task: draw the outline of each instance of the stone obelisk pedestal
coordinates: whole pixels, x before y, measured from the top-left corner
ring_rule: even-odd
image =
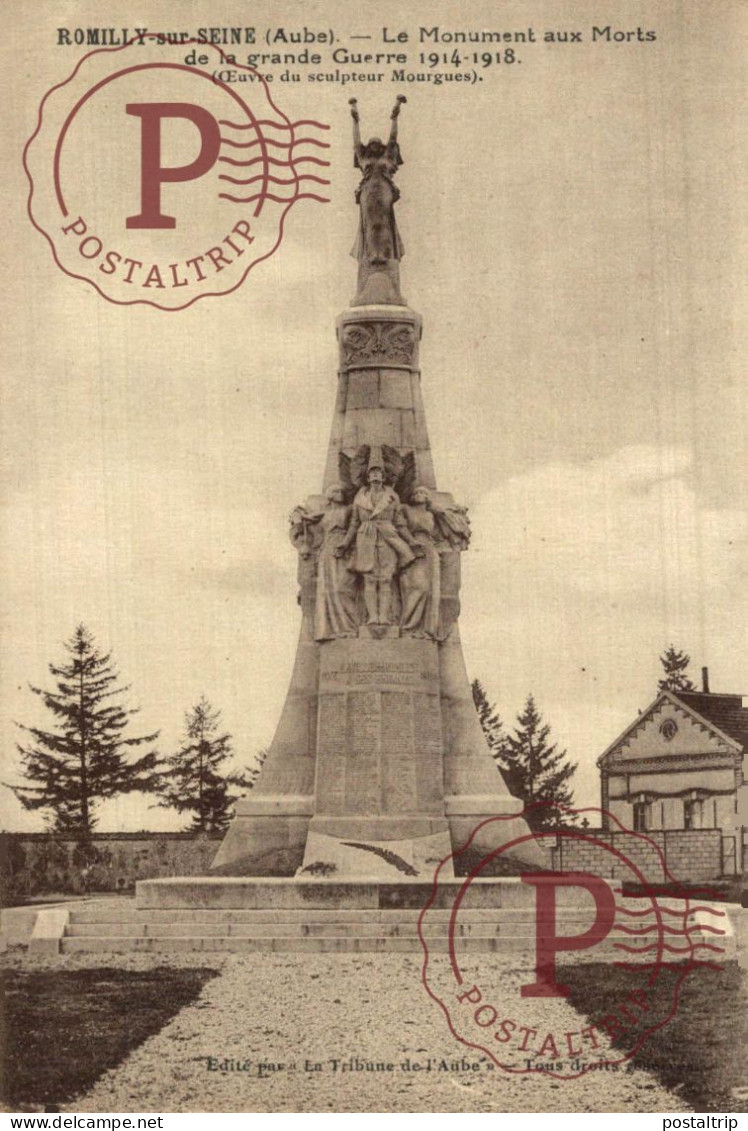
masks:
[[[393,582],[393,623],[368,625],[365,616],[349,636],[320,640],[315,632],[315,612],[321,585],[314,552],[299,558],[299,576],[302,625],[296,661],[280,724],[258,783],[250,795],[238,803],[236,816],[215,860],[214,872],[224,875],[326,877],[338,881],[370,879],[422,882],[490,816],[519,814],[522,804],[509,794],[491,756],[475,712],[459,639],[460,546],[441,540],[438,559],[439,632],[409,633],[398,624],[397,576]],[[422,399],[418,354],[421,318],[406,305],[384,304],[354,305],[337,320],[340,359],[337,396],[323,487],[327,491],[364,449],[392,451],[411,472],[410,492],[416,484],[431,489],[433,510],[457,511],[451,495],[437,490]],[[534,842],[527,838],[512,857],[536,867],[547,863]],[[521,838],[529,832],[522,817],[502,824],[501,840]],[[496,829],[490,826],[474,840],[473,854],[496,847]],[[307,513],[325,508],[325,494],[306,499]]]
[[[332,641],[321,647],[315,814],[309,826],[304,859],[305,868],[313,870],[317,862],[334,864],[337,875],[362,874],[380,877],[424,875],[452,852],[444,805],[442,732],[437,643],[427,639],[375,639],[366,637]]]

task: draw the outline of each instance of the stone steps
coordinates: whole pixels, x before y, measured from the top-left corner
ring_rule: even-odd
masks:
[[[415,935],[406,936],[390,935],[361,935],[255,937],[246,935],[201,937],[157,936],[65,936],[60,941],[61,953],[102,951],[107,952],[159,952],[170,953],[202,951],[206,953],[256,952],[309,953],[348,952],[402,952],[423,954],[422,941]],[[495,936],[464,936],[459,941],[459,953],[513,952],[527,954],[534,946],[534,936]],[[449,949],[449,939],[445,936],[430,939],[428,945],[429,954],[447,954]],[[609,956],[617,953],[611,950]]]
[[[61,953],[101,951],[114,952],[132,951],[169,953],[203,951],[207,953],[253,952],[316,953],[339,952],[423,952],[418,936],[351,935],[262,937],[236,935],[227,937],[216,936],[204,937],[157,936],[149,937],[118,936],[96,937],[64,937],[61,941]],[[497,937],[465,938],[466,949],[473,951],[500,950]],[[434,938],[433,953],[447,953],[449,941],[445,938]]]
[[[334,910],[265,909],[220,911],[194,910],[111,909],[95,906],[71,912],[59,943],[62,953],[86,951],[192,951],[237,952],[244,951],[297,952],[385,951],[422,952],[419,934],[419,912],[408,909]],[[536,936],[535,917],[526,909],[476,909],[461,910],[455,932],[460,952],[525,952],[534,948]],[[428,911],[420,928],[431,953],[447,953],[451,913],[445,910]],[[582,933],[589,924],[585,916],[572,909],[559,912],[556,930],[571,935]],[[621,957],[613,948],[614,941],[631,941],[629,937],[616,932],[604,944],[610,956]]]
[[[239,910],[110,908],[103,904],[71,911],[59,943],[62,953],[86,951],[284,951],[288,952],[393,951],[420,952],[419,911],[412,909],[243,909]],[[535,921],[530,909],[468,908],[461,910],[456,928],[460,948],[468,951],[519,950],[535,944]],[[427,911],[421,929],[432,953],[447,952],[451,912],[443,908]],[[559,922],[568,933],[579,933],[588,925],[578,911],[560,911]]]
[[[191,924],[214,923],[218,920],[229,923],[326,923],[332,920],[352,918],[363,923],[417,923],[420,911],[412,909],[358,909],[354,910],[294,909],[257,909],[213,910],[197,908],[193,909],[143,909],[135,907],[109,909],[105,906],[95,906],[70,911],[70,924],[138,923],[146,920],[155,923],[186,923]],[[525,910],[471,909],[460,912],[460,918],[472,923],[483,922],[496,923],[500,917],[503,921],[510,915],[527,918],[529,913]],[[449,923],[451,910],[433,909],[426,913],[431,921]]]
[[[219,918],[215,923],[154,923],[150,921],[106,924],[96,923],[73,923],[66,928],[65,937],[85,938],[115,936],[120,938],[155,937],[198,937],[207,938],[234,937],[285,937],[312,936],[321,937],[378,935],[382,937],[418,937],[418,921],[407,923],[384,923],[371,924],[354,921],[342,922],[336,919],[328,923],[320,922],[303,923],[244,922],[228,923]],[[456,926],[458,935],[490,936],[504,931],[498,924],[485,923],[467,924],[461,923]],[[440,923],[424,923],[423,935],[447,937],[448,922]]]
[[[30,944],[32,950],[45,953],[106,952],[285,952],[289,953],[382,952],[423,953],[419,929],[420,910],[434,897],[420,927],[430,954],[448,953],[452,907],[462,888],[462,881],[449,881],[435,894],[432,884],[384,884],[377,881],[350,883],[301,883],[279,880],[185,878],[166,881],[142,881],[136,903],[97,901],[79,907],[46,909],[39,911]],[[534,954],[538,930],[534,893],[518,880],[476,881],[458,913],[454,940],[458,953]],[[635,955],[621,949],[620,943],[639,949],[645,962],[653,953],[645,949],[656,937],[628,934],[624,928],[654,927],[647,901],[625,899],[624,913],[634,912],[592,950],[567,953],[575,960],[636,960]],[[594,913],[590,896],[582,907],[578,892],[560,890],[554,923],[547,923],[547,934],[572,937],[582,935],[589,929]],[[694,943],[715,943],[699,914],[689,919],[689,940]],[[672,928],[678,921],[675,906],[668,922]],[[712,957],[703,951],[697,957]]]
[[[221,923],[237,927],[244,925],[254,927],[266,926],[291,932],[298,926],[326,926],[337,922],[342,924],[355,923],[370,927],[374,932],[384,925],[417,928],[420,913],[412,911],[369,911],[365,910],[331,911],[171,911],[133,910],[119,913],[98,914],[84,911],[71,912],[69,918],[71,933],[111,933],[128,934],[130,928],[144,924],[183,927],[197,931]],[[480,910],[466,909],[459,912],[459,924],[474,927],[519,924],[534,928],[536,918],[530,911]],[[424,918],[424,925],[447,928],[451,918],[451,911],[428,911]],[[570,929],[576,924],[590,925],[585,914],[560,914],[556,918]]]
[[[196,944],[213,942],[225,949],[231,940],[248,939],[282,941],[302,938],[330,939],[342,941],[348,939],[367,939],[410,938],[418,942],[419,912],[412,909],[308,909],[250,909],[238,910],[108,908],[102,905],[71,911],[64,929],[64,941],[77,940],[67,949],[85,949],[88,940],[92,948],[99,946],[99,940],[114,939],[119,949],[129,940],[195,940]],[[527,909],[469,908],[460,911],[455,933],[459,938],[490,939],[497,936],[529,939],[535,936],[535,918]],[[429,938],[447,939],[451,920],[450,910],[428,910],[421,926],[422,935]],[[558,922],[568,934],[580,933],[588,924],[577,912],[559,912]]]

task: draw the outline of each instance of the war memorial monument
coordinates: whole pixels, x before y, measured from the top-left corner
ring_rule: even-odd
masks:
[[[321,494],[308,497],[291,515],[291,538],[298,552],[302,627],[291,684],[276,735],[256,788],[239,803],[236,818],[215,860],[214,869],[225,875],[285,876],[328,875],[338,880],[431,878],[438,862],[458,848],[485,817],[519,811],[522,806],[508,793],[488,749],[475,712],[459,639],[460,555],[469,547],[470,531],[466,511],[447,493],[437,489],[421,392],[418,352],[422,321],[401,296],[399,270],[403,247],[394,212],[399,193],[395,178],[402,161],[397,134],[401,98],[393,108],[389,140],[361,141],[356,103],[352,102],[355,164],[363,176],[355,195],[360,214],[353,253],[358,263],[357,291],[350,307],[337,320],[339,368],[337,398]]]
[[[504,907],[531,907],[534,893],[515,876],[523,869],[537,872],[550,865],[550,855],[532,836],[491,755],[474,706],[459,635],[461,554],[468,550],[471,533],[466,509],[436,485],[418,369],[421,319],[401,295],[399,271],[404,248],[396,222],[400,97],[392,110],[389,137],[361,142],[357,105],[353,99],[354,162],[362,177],[355,194],[359,220],[352,253],[358,262],[357,289],[349,308],[336,320],[339,361],[337,397],[321,493],[308,496],[290,515],[290,538],[297,553],[301,631],[290,685],[276,733],[256,786],[237,803],[236,814],[208,875],[141,880],[128,924],[94,924],[98,912],[84,912],[88,929],[67,928],[63,948],[128,944],[153,949],[177,944],[230,949],[348,949],[418,948],[414,917],[432,894],[434,874],[440,864],[439,900],[459,891],[464,876],[499,845],[508,846],[471,887],[468,905],[480,917]],[[477,947],[497,944],[494,922],[473,941]]]

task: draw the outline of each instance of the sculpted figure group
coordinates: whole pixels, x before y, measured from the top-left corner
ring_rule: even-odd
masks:
[[[440,639],[443,635],[440,619],[441,581],[440,554],[467,548],[470,532],[465,507],[437,507],[427,487],[407,485],[407,467],[397,490],[386,482],[385,461],[375,448],[356,486],[354,461],[344,461],[350,484],[334,483],[327,489],[325,505],[316,513],[298,506],[291,515],[291,539],[304,559],[315,561],[314,636],[319,641],[358,634],[359,625],[399,625],[402,634]]]

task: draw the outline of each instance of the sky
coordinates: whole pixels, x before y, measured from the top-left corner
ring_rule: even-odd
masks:
[[[558,742],[578,764],[577,803],[600,804],[595,759],[655,696],[660,654],[671,642],[691,655],[693,678],[707,664],[713,691],[748,694],[744,636],[746,587],[745,396],[737,370],[746,321],[741,315],[741,152],[746,152],[738,112],[738,4],[596,4],[593,20],[657,29],[654,44],[537,46],[514,71],[493,69],[479,84],[359,84],[363,134],[383,134],[395,94],[404,92],[398,224],[407,248],[400,275],[406,300],[423,315],[422,386],[438,484],[470,508],[474,542],[463,558],[461,633],[469,674],[480,679],[509,726],[531,692]],[[7,262],[12,284],[5,291],[3,466],[1,781],[17,781],[16,725],[48,722],[29,686],[51,686],[47,665],[63,659],[63,643],[83,621],[118,664],[141,733],[160,729],[159,750],[173,752],[187,711],[204,694],[221,712],[241,766],[271,741],[289,681],[299,629],[295,554],[287,538],[289,510],[321,485],[336,386],[335,319],[354,294],[355,176],[350,151],[349,86],[304,83],[275,90],[289,116],[313,115],[330,125],[330,203],[299,202],[289,214],[285,242],[237,291],[176,313],[114,306],[59,270],[25,214],[27,186],[19,158],[45,89],[66,77],[79,56],[52,48],[58,24],[94,22],[102,7],[83,4],[18,9],[5,67],[24,80],[10,86],[3,130],[13,155],[3,170]],[[357,12],[332,3],[272,6],[272,21],[352,32],[434,24],[433,5],[384,2]],[[470,27],[590,27],[589,4],[472,4]],[[101,806],[100,829],[180,828],[180,818],[133,796]],[[1,787],[0,827],[21,831],[44,827]],[[216,22],[214,7],[190,2],[179,7],[179,27]],[[153,1],[137,9],[150,26],[174,24],[173,6]],[[108,4],[106,24],[134,24],[133,11]],[[459,7],[444,4],[443,28],[464,26]],[[251,18],[268,22],[268,8],[259,4]],[[222,23],[246,22],[229,11]]]

